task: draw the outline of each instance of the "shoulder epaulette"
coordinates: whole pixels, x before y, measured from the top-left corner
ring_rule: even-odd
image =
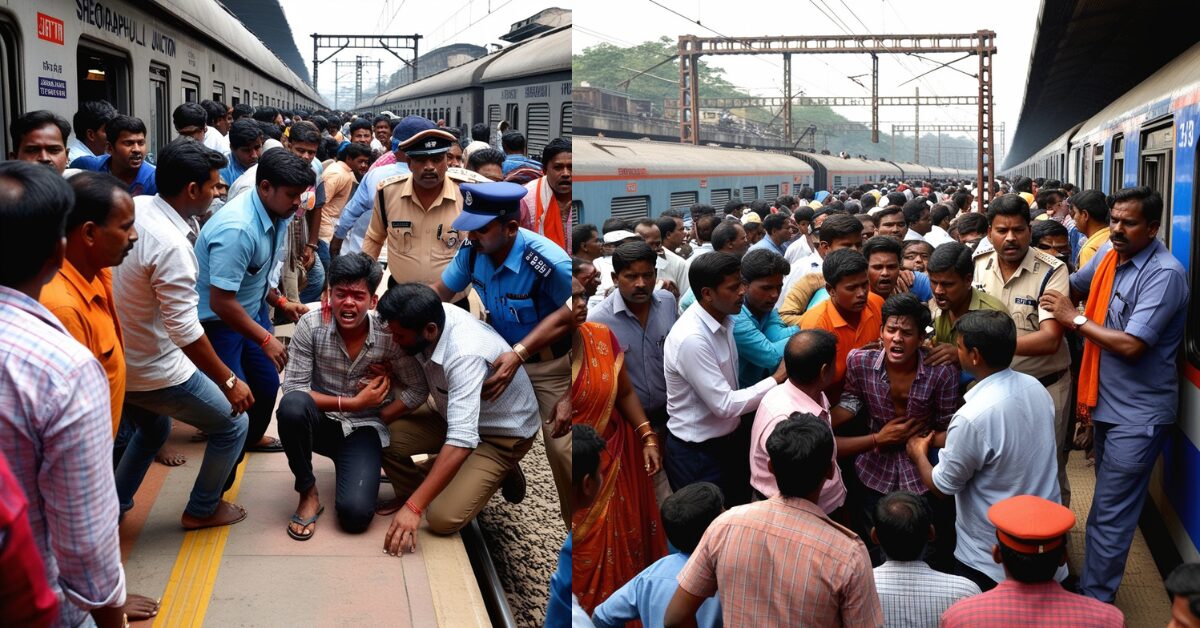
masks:
[[[411,172],[407,173],[403,173],[391,176],[384,179],[378,184],[377,189],[383,188],[383,187],[408,180],[411,176]]]
[[[475,172],[462,168],[452,167],[447,169],[447,177],[454,181],[461,183],[489,183],[491,180]]]

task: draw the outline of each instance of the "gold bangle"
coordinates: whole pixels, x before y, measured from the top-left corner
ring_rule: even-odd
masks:
[[[657,442],[644,442],[642,447],[653,447],[658,448],[659,446]]]
[[[518,355],[519,359],[524,363],[527,362],[530,357],[528,350],[521,343],[517,343],[512,346],[514,352]]]
[[[641,428],[650,425],[649,421],[644,421],[644,422],[636,426],[635,427],[635,431],[637,431],[640,433]]]

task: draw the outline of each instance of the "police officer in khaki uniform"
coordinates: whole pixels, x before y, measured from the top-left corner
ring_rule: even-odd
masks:
[[[1065,295],[1069,289],[1069,272],[1065,264],[1050,255],[1030,246],[1032,237],[1029,204],[1017,193],[998,196],[990,205],[987,214],[990,225],[987,241],[982,243],[974,256],[974,287],[1001,301],[1015,322],[1018,336],[1016,352],[1011,369],[1037,378],[1052,396],[1055,408],[1055,435],[1058,458],[1058,477],[1063,505],[1069,505],[1070,490],[1065,468],[1069,451],[1064,447],[1067,436],[1071,383],[1069,350],[1063,339],[1065,329],[1055,319],[1052,313],[1038,306],[1039,298],[1049,290]]]
[[[383,243],[387,242],[389,284],[415,282],[431,285],[440,278],[443,271],[457,253],[467,234],[452,227],[462,210],[463,197],[458,184],[475,181],[474,177],[457,168],[449,168],[448,153],[456,138],[427,120],[420,119],[423,127],[398,147],[406,156],[411,172],[397,175],[381,181],[374,195],[374,212],[363,243],[363,252],[374,258],[379,256]],[[455,294],[451,302],[467,309],[466,290]]]

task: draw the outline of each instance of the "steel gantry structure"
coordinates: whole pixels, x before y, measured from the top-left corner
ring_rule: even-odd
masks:
[[[417,65],[419,54],[419,40],[423,38],[420,34],[404,35],[331,35],[315,33],[311,35],[313,42],[313,64],[312,83],[313,89],[319,91],[318,80],[318,72],[320,64],[329,60],[343,50],[350,49],[382,49],[388,51],[413,71],[413,76],[417,77]],[[396,50],[412,50],[412,62],[403,58]],[[323,59],[319,56],[321,49],[334,49],[330,55]]]
[[[878,54],[959,53],[978,56],[978,123],[977,127],[978,143],[977,176],[980,206],[985,207],[990,200],[994,170],[992,57],[996,52],[995,31],[981,30],[974,33],[958,34],[727,37],[701,37],[693,35],[681,35],[678,41],[680,101],[681,109],[679,119],[681,143],[699,144],[700,82],[698,67],[699,58],[706,55],[739,55],[778,54],[783,56],[784,83],[783,114],[787,142],[791,144],[792,126],[791,106],[794,100],[791,84],[791,55],[796,54],[869,54],[872,59],[872,117],[873,141],[878,141]]]
[[[938,138],[938,161],[940,165],[941,159],[940,153],[941,149],[940,141],[942,133],[956,132],[979,133],[979,125],[965,124],[938,124],[922,126],[918,123],[913,125],[903,124],[895,124],[891,126],[893,138],[899,133],[914,132],[914,162],[919,163],[920,157],[920,132],[923,130],[935,132]],[[1004,146],[1005,128],[1005,123],[1001,122],[994,126],[994,130],[999,137],[998,146]]]

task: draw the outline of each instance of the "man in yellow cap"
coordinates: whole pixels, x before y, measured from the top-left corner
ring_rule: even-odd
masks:
[[[942,617],[941,625],[945,628],[1032,625],[1047,627],[1120,627],[1124,625],[1124,615],[1114,606],[1066,590],[1054,580],[1054,575],[1067,560],[1067,536],[1076,522],[1071,510],[1055,502],[1032,495],[1018,495],[998,502],[989,509],[988,518],[995,525],[997,542],[992,549],[993,560],[1002,565],[1007,578],[991,591],[959,601],[949,608]]]

